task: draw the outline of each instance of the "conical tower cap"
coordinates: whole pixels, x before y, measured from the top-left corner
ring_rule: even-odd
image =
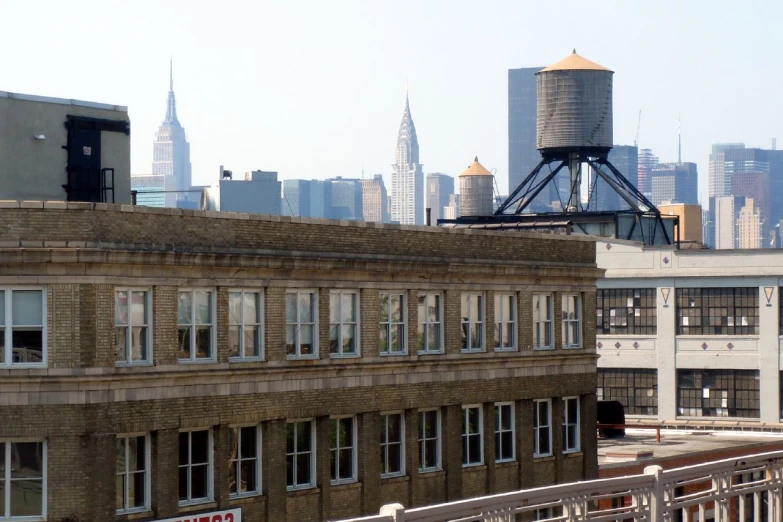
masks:
[[[577,54],[575,50],[565,58],[554,64],[543,69],[538,73],[545,72],[563,70],[591,70],[613,72],[609,69],[593,62]]]
[[[459,175],[460,177],[465,176],[492,176],[491,172],[487,170],[484,166],[479,163],[477,156],[476,156],[473,163],[464,171]]]

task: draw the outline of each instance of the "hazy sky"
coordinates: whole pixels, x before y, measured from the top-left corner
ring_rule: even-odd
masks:
[[[132,124],[132,173],[151,173],[152,141],[165,112],[170,54],[173,58],[179,118],[190,137],[194,182],[206,183],[216,179],[220,163],[237,173],[253,169],[278,170],[283,178],[319,178],[378,173],[389,174],[404,103],[406,78],[425,171],[458,174],[477,155],[485,166],[496,169],[501,192],[507,191],[507,68],[545,65],[563,58],[575,47],[580,54],[614,70],[614,142],[631,145],[636,132],[638,111],[642,109],[640,147],[652,148],[664,162],[677,160],[677,115],[682,119],[683,160],[699,162],[701,196],[706,193],[707,160],[712,142],[743,141],[749,146],[770,147],[772,137],[783,137],[780,57],[783,41],[783,3],[768,1],[580,1],[337,0],[289,1],[100,1],[0,0],[0,90],[128,105]]]

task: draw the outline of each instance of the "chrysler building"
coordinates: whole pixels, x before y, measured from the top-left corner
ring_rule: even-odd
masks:
[[[401,124],[399,129],[396,150],[396,161],[393,165],[391,204],[391,219],[402,224],[424,224],[424,178],[422,166],[419,162],[419,147],[415,127],[411,116],[408,97],[406,92],[406,104]]]

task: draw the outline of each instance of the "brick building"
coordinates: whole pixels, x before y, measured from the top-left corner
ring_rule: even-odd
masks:
[[[587,238],[361,223],[85,203],[0,201],[0,520],[95,521],[147,521],[222,511],[209,520],[278,521],[327,520],[372,513],[390,501],[414,506],[551,483],[597,477],[595,418],[595,293],[596,283],[595,244]]]

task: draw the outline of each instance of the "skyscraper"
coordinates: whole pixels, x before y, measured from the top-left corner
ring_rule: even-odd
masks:
[[[372,179],[361,179],[362,191],[362,203],[363,217],[364,221],[388,222],[390,218],[387,203],[388,198],[386,188],[381,174],[375,174]]]
[[[638,153],[637,188],[644,195],[649,198],[651,197],[651,180],[650,176],[652,169],[658,165],[659,161],[658,157],[653,153],[651,149],[640,149]]]
[[[742,143],[726,143],[724,144],[714,144],[709,159],[708,185],[709,197],[718,197],[731,195],[731,174],[732,166],[727,174],[726,170],[726,162],[727,160],[733,163],[732,158],[733,154],[729,151],[745,150],[745,145]],[[727,151],[729,156],[727,159]]]
[[[535,167],[541,161],[541,156],[536,147],[536,73],[544,67],[530,67],[508,70],[508,172],[509,194],[513,191]]]
[[[620,145],[614,145],[607,158],[635,188],[637,186],[638,169],[639,167],[638,149],[636,146]],[[622,200],[616,191],[610,186],[599,176],[596,181],[594,198],[591,202],[591,208],[598,210],[620,210],[628,208],[628,204]],[[593,207],[593,202],[597,203],[597,206]]]
[[[442,218],[442,208],[449,205],[449,196],[455,192],[454,177],[441,173],[429,173],[426,177],[426,208],[431,208],[431,220],[433,224],[437,223],[437,220]]]
[[[401,124],[399,129],[396,150],[396,160],[392,174],[392,200],[391,219],[401,224],[424,224],[424,178],[422,166],[419,162],[419,147],[415,127],[410,113],[409,100],[406,93],[406,104]]]
[[[168,95],[166,115],[156,135],[153,147],[153,158],[152,175],[164,175],[165,201],[165,207],[176,207],[188,200],[188,193],[175,191],[185,191],[190,190],[192,184],[191,175],[190,148],[185,131],[177,117],[176,104],[173,86],[173,66],[170,62],[170,89]]]
[[[338,219],[363,220],[363,201],[361,180],[357,179],[346,179],[339,176],[325,180],[325,184],[328,188],[325,192],[329,198],[325,204],[328,210],[326,218],[330,219]]]
[[[665,202],[674,203],[698,204],[698,183],[697,164],[689,162],[680,163],[660,163],[650,171],[651,191],[651,202],[656,206]]]

